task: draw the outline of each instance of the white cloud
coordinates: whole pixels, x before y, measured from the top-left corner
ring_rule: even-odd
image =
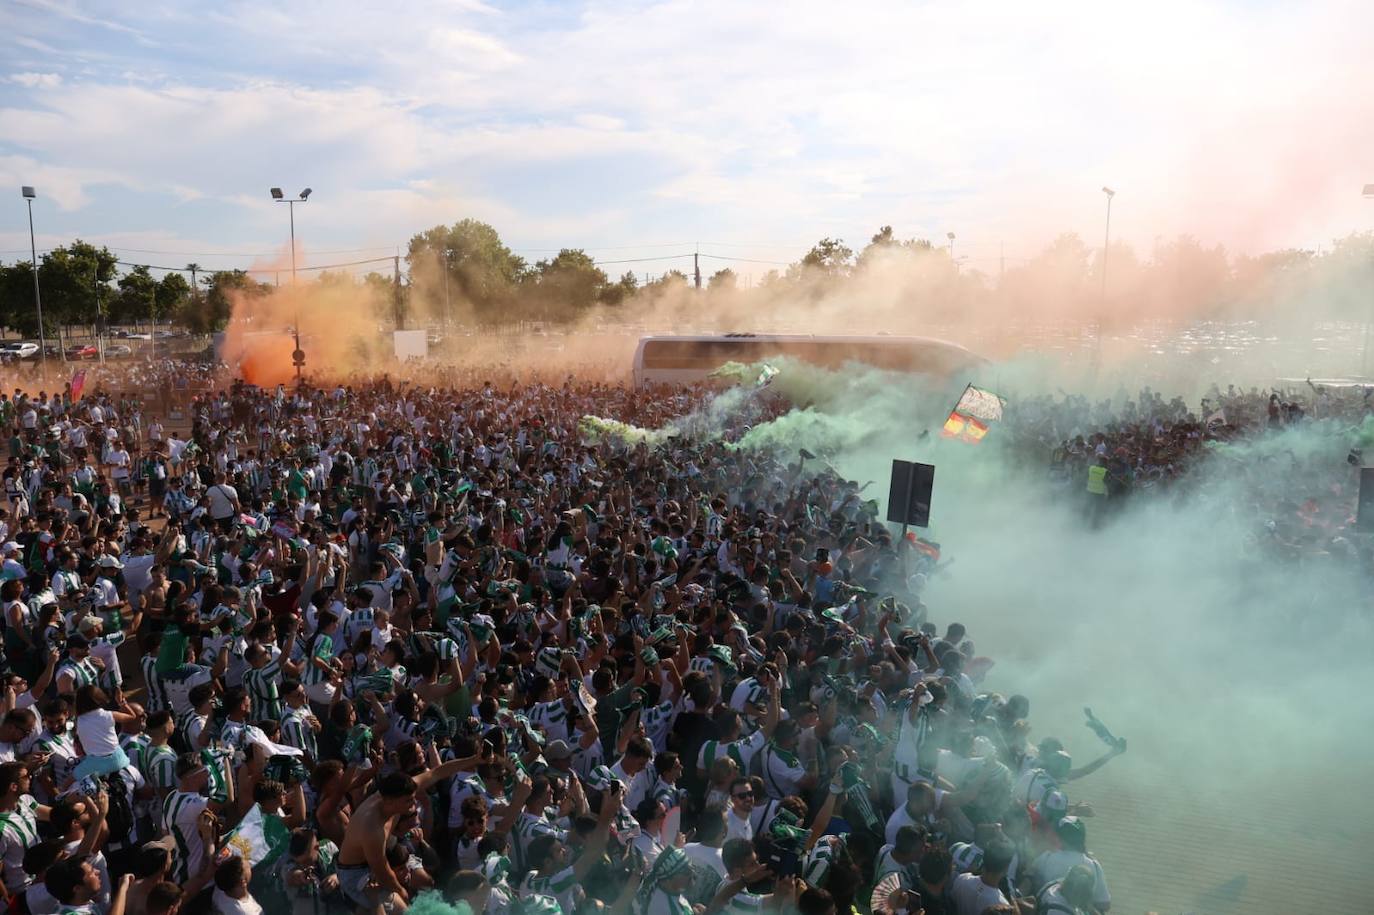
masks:
[[[65,175],[68,206],[99,199],[99,184],[168,192],[174,200],[216,199],[271,220],[258,187],[312,183],[335,231],[373,238],[379,225],[394,226],[399,241],[420,224],[486,214],[504,231],[621,231],[629,238],[678,237],[681,218],[737,238],[768,231],[865,237],[880,223],[1019,243],[1070,228],[1097,237],[1103,183],[1119,186],[1120,230],[1139,242],[1185,228],[1244,247],[1358,224],[1360,200],[1347,194],[1373,138],[1371,102],[1353,90],[1374,75],[1359,40],[1374,23],[1374,9],[1348,2],[1263,9],[1165,0],[1146,9],[1103,6],[1082,0],[1049,4],[915,5],[903,2],[744,4],[715,0],[589,3],[576,10],[500,10],[481,4],[412,3],[401,8],[310,0],[291,6],[248,0],[213,8],[213,33],[195,32],[195,49],[234,81],[189,77],[177,55],[140,53],[46,84],[38,67],[13,76],[0,101],[9,146]],[[172,7],[138,23],[152,40],[185,51],[196,12]],[[529,183],[558,192],[531,202]],[[110,19],[62,6],[55,15]]]
[[[62,85],[62,75],[55,73],[22,72],[13,74],[7,77],[7,81],[32,89],[52,89]]]

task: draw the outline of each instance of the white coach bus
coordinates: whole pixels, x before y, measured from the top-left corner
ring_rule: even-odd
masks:
[[[641,338],[634,357],[634,385],[698,382],[729,361],[747,364],[785,357],[836,370],[848,363],[858,363],[886,370],[929,375],[940,378],[959,376],[988,362],[960,345],[930,338],[898,336],[838,336],[741,334],[695,336],[650,336]]]

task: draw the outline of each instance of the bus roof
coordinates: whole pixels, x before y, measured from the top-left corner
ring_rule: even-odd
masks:
[[[641,338],[640,343],[659,341],[694,342],[712,342],[736,340],[743,341],[778,342],[808,341],[813,342],[831,342],[839,344],[892,345],[937,345],[972,353],[960,344],[932,337],[886,335],[827,335],[805,334],[729,333],[687,335],[668,334],[648,335]]]

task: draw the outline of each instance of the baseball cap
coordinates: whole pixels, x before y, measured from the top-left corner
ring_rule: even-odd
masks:
[[[1062,837],[1069,836],[1074,836],[1080,839],[1084,839],[1086,832],[1086,827],[1082,820],[1076,816],[1065,816],[1059,820],[1056,826],[1056,833]]]
[[[544,756],[551,761],[568,759],[572,757],[573,751],[567,742],[560,740],[553,740],[544,748]]]

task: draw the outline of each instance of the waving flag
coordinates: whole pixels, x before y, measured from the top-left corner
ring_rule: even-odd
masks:
[[[245,859],[251,868],[261,863],[269,864],[279,856],[290,840],[290,832],[281,818],[263,812],[260,805],[255,803],[239,824],[225,839],[224,856],[235,854]]]
[[[973,444],[977,444],[987,435],[988,425],[974,417],[963,414],[956,410],[950,413],[945,422],[941,432],[942,436],[967,442]]]
[[[980,389],[969,383],[952,412],[987,422],[1002,420],[1004,401],[998,394]]]
[[[79,400],[83,391],[86,378],[86,370],[78,370],[73,373],[70,383],[72,401]]]
[[[755,381],[755,387],[760,388],[765,387],[771,383],[776,375],[779,374],[779,369],[769,363],[764,363]]]

